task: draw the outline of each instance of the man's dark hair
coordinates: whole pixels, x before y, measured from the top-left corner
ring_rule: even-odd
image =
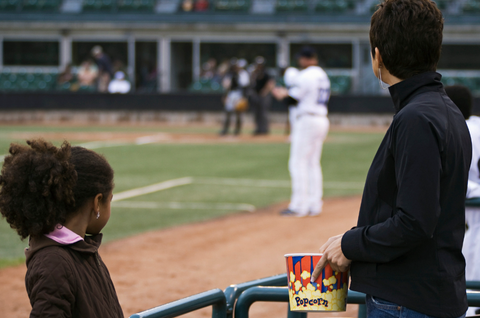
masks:
[[[303,46],[296,55],[296,57],[297,59],[301,57],[310,58],[318,58],[317,52],[316,51],[313,47],[309,46]]]
[[[379,50],[386,69],[394,76],[402,80],[427,71],[435,71],[440,57],[442,40],[443,24],[444,20],[441,12],[433,1],[427,0],[387,0],[378,5],[377,11],[373,14],[371,19],[370,40],[372,54],[375,58],[375,47]]]
[[[467,119],[471,116],[473,104],[473,98],[471,92],[468,87],[461,85],[453,85],[445,87],[445,90],[450,99],[455,103],[462,113],[465,119]]]

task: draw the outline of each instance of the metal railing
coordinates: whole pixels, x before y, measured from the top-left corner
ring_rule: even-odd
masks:
[[[230,286],[223,291],[219,289],[215,289],[198,294],[169,303],[132,315],[130,318],[167,318],[176,317],[205,307],[212,306],[212,318],[248,318],[250,306],[255,302],[261,301],[272,302],[289,302],[287,284],[287,274],[282,274],[274,276]],[[466,283],[467,291],[467,297],[469,306],[480,306],[480,281],[469,281]],[[348,292],[347,303],[359,305],[358,314],[358,318],[366,318],[365,294],[349,290]],[[307,312],[293,312],[289,310],[287,318],[307,318]]]
[[[225,318],[227,314],[225,294],[219,289],[215,289],[208,291],[169,303],[132,315],[130,318],[167,318],[176,317],[192,311],[194,311],[205,307],[212,306],[212,318]]]
[[[289,302],[288,287],[252,287],[242,293],[238,299],[237,304],[235,307],[235,318],[249,318],[249,309],[252,304],[257,301],[278,302]],[[352,304],[365,304],[365,294],[349,290],[348,292],[347,303]],[[480,292],[476,291],[467,291],[468,306],[480,306]]]

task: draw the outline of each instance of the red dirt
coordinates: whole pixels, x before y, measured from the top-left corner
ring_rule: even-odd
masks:
[[[344,232],[355,225],[360,201],[359,197],[326,199],[323,214],[314,218],[287,218],[278,216],[277,212],[286,206],[285,202],[253,213],[239,213],[209,221],[149,232],[139,235],[108,243],[102,246],[100,253],[110,272],[117,290],[118,296],[126,317],[134,313],[214,288],[224,289],[230,285],[279,274],[285,272],[284,253],[317,252],[319,247],[331,236]],[[0,270],[0,317],[28,317],[30,307],[24,285],[25,265]],[[252,317],[286,317],[287,303],[254,303],[250,311]],[[328,314],[337,317],[356,317],[358,305],[348,305],[347,312]],[[187,317],[210,317],[211,309],[204,309],[187,315]],[[308,314],[314,316],[321,314]]]
[[[288,142],[288,137],[284,135],[273,134],[269,135],[253,136],[247,133],[236,136],[231,135],[223,136],[212,133],[195,133],[173,132],[148,132],[128,131],[132,126],[124,125],[116,125],[125,127],[125,131],[121,132],[22,132],[12,133],[10,137],[16,140],[37,138],[41,137],[47,140],[89,141],[135,142],[139,138],[150,137],[152,143],[211,143],[283,143]],[[333,125],[330,130],[332,131],[351,132],[385,132],[386,127],[339,127]],[[52,125],[55,126],[62,127],[62,125]],[[281,127],[279,124],[274,127]],[[170,127],[179,127],[177,126],[167,126]],[[159,126],[150,126],[154,128]]]

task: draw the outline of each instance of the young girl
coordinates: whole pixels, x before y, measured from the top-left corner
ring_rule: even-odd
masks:
[[[113,171],[104,157],[90,150],[80,147],[72,147],[65,141],[59,149],[46,141],[40,139],[27,141],[28,146],[10,144],[9,155],[5,157],[0,179],[0,211],[12,228],[16,230],[22,239],[29,237],[29,246],[26,250],[27,273],[25,278],[27,292],[32,306],[31,317],[83,317],[93,318],[124,317],[109,273],[98,252],[102,237],[100,232],[109,220],[113,186]]]

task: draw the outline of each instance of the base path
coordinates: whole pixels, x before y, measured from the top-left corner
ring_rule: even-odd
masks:
[[[126,317],[134,313],[201,292],[216,288],[224,289],[231,285],[286,272],[284,253],[318,252],[319,247],[331,236],[342,233],[355,225],[360,203],[360,197],[326,199],[324,206],[324,211],[320,216],[307,218],[288,218],[279,216],[278,211],[286,207],[286,203],[275,205],[252,213],[244,212],[204,222],[180,226],[164,230],[154,231],[108,243],[102,246],[100,253],[110,272]],[[28,317],[30,306],[24,285],[25,265],[0,270],[0,317]],[[287,303],[274,303],[258,302],[250,308],[250,317],[286,317]],[[347,312],[327,314],[330,317],[356,317],[358,305],[348,305]],[[204,309],[181,317],[209,317],[212,309]],[[309,317],[326,315],[309,313]]]

